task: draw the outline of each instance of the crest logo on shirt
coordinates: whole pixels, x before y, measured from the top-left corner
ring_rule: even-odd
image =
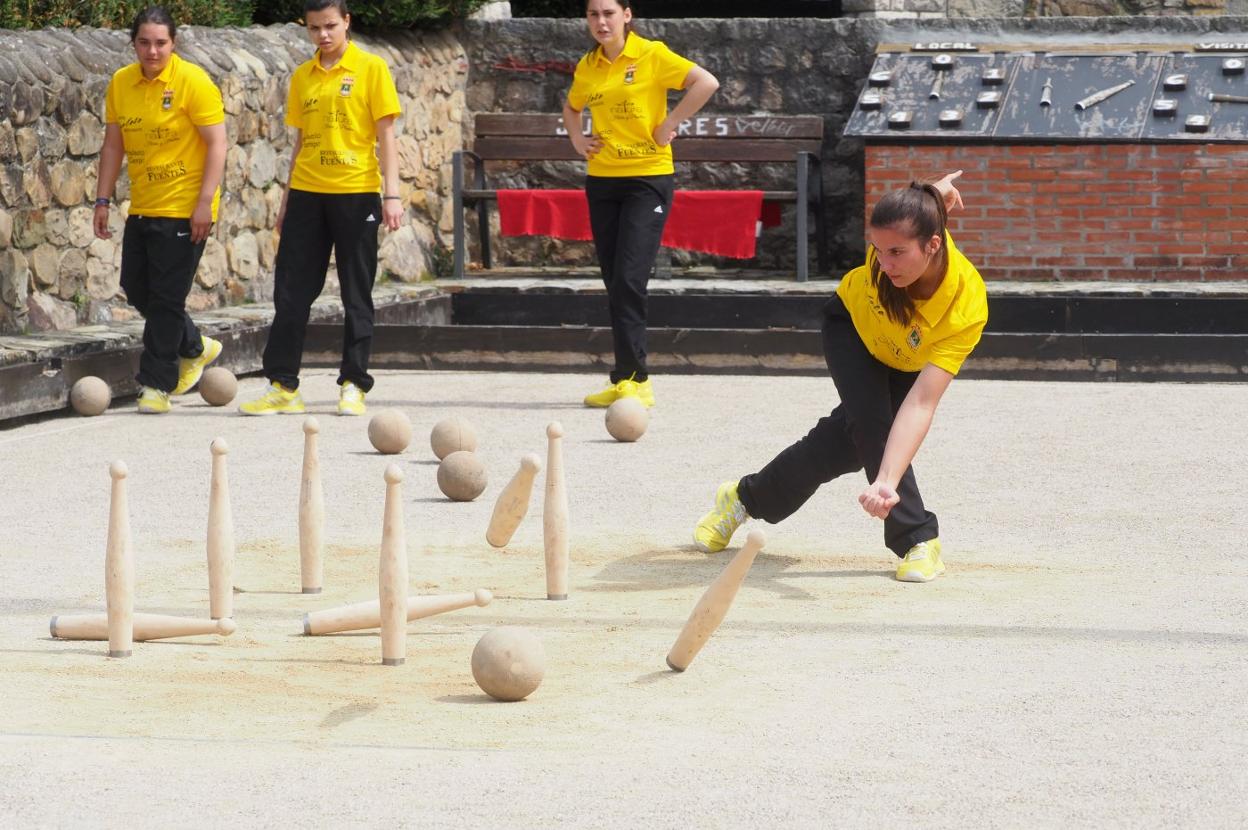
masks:
[[[637,66],[635,64],[631,64],[626,67],[623,79],[623,84],[630,84],[634,83]]]
[[[174,93],[174,89],[164,89],[162,95],[162,99],[161,106],[162,110],[170,110],[172,107]]]
[[[342,80],[339,92],[341,97],[350,97],[355,80],[353,76],[345,76]]]
[[[917,350],[921,343],[921,333],[919,327],[916,325],[912,325],[907,337],[907,341],[911,348]]]

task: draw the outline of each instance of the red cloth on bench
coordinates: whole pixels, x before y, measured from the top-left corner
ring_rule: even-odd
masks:
[[[663,246],[744,259],[755,256],[755,244],[760,221],[765,227],[779,224],[779,205],[769,204],[764,208],[762,191],[682,191],[675,192],[673,205],[662,239]],[[505,236],[544,235],[576,240],[592,240],[587,201],[583,190],[498,190],[500,232]]]

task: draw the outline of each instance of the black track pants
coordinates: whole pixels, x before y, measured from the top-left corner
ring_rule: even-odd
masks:
[[[186,311],[186,301],[206,242],[191,243],[190,219],[157,217],[129,216],[126,222],[123,237],[120,282],[129,303],[144,316],[143,349],[136,381],[142,385],[170,393],[177,385],[180,358],[198,357],[203,350],[200,332]]]
[[[615,365],[610,377],[612,383],[632,377],[640,382],[647,379],[646,356],[646,317],[647,287],[673,198],[674,182],[672,175],[641,177],[586,177],[586,191],[594,242],[603,279],[608,295],[615,359]]]
[[[263,356],[264,375],[290,389],[297,389],[310,308],[324,288],[331,250],[334,254],[344,309],[343,351],[338,383],[350,381],[367,393],[375,382],[368,372],[374,317],[372,294],[377,268],[378,234],[382,218],[379,193],[350,194],[314,193],[292,189],[289,193],[276,260],[274,293],[275,315]]]
[[[842,403],[831,414],[819,420],[806,436],[780,453],[759,472],[743,477],[738,486],[739,497],[750,515],[772,523],[780,522],[801,507],[821,485],[843,474],[865,469],[868,482],[876,478],[896,413],[917,377],[917,373],[896,371],[880,362],[865,348],[842,302],[836,296],[828,303],[823,328],[825,358]],[[938,537],[937,517],[925,509],[911,466],[896,487],[900,500],[884,521],[885,545],[900,557],[915,544]]]

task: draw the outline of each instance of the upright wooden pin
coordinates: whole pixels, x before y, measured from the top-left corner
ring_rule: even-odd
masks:
[[[380,627],[381,615],[379,601],[368,601],[304,614],[303,630],[305,635],[317,635]],[[429,596],[408,596],[406,600],[406,622],[473,606],[484,607],[492,601],[492,593],[485,589],[477,589],[476,592]]]
[[[520,468],[500,494],[496,502],[486,534],[487,543],[497,548],[503,547],[509,542],[518,526],[526,514],[529,506],[535,476],[541,469],[541,459],[534,453],[529,453],[522,456]]]
[[[232,570],[235,551],[234,534],[226,464],[228,446],[223,438],[217,437],[210,444],[212,460],[207,531],[207,556],[209,580],[210,616],[213,620],[232,617],[233,580]]]
[[[704,593],[696,605],[667,656],[667,666],[676,671],[683,672],[688,666],[723,620],[757,554],[765,543],[765,535],[759,528],[749,532],[745,546],[738,552]]]
[[[568,509],[566,485],[563,471],[561,439],[564,433],[560,422],[552,422],[547,426],[548,449],[543,511],[544,550],[548,600],[566,600],[568,595],[569,545],[568,534]]]
[[[323,552],[324,502],[319,465],[317,441],[320,426],[314,417],[306,417],[303,423],[305,438],[299,502],[299,533],[302,594],[317,594],[323,590]]]
[[[209,634],[228,636],[236,630],[236,625],[232,619],[226,618],[211,620],[135,612],[133,616],[133,640],[140,641]],[[107,614],[80,614],[76,615],[58,615],[51,618],[50,631],[53,638],[73,640],[105,640],[109,638]]]
[[[107,631],[109,644],[108,657],[122,658],[131,656],[133,643],[134,569],[128,512],[128,504],[125,480],[128,474],[127,466],[120,460],[109,465],[112,482],[105,570]]]
[[[383,666],[398,666],[405,662],[406,638],[408,569],[403,517],[401,483],[404,477],[398,465],[390,464],[385,471],[386,492],[379,569],[379,603]]]

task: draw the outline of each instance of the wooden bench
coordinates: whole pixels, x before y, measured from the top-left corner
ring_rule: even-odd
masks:
[[[699,116],[682,123],[673,146],[679,175],[681,164],[708,162],[753,163],[793,163],[796,183],[792,190],[764,190],[764,201],[796,205],[796,240],[797,280],[806,281],[808,274],[809,215],[814,214],[818,273],[827,273],[828,260],[821,166],[823,120],[816,116],[727,116]],[[579,161],[558,115],[545,113],[506,114],[477,114],[473,148],[453,153],[454,274],[458,279],[464,276],[467,248],[465,210],[476,209],[483,267],[491,268],[489,204],[497,199],[497,191],[487,183],[486,167],[489,162]],[[465,158],[473,160],[471,186],[466,177]],[[587,117],[582,126],[586,135],[592,131]]]

